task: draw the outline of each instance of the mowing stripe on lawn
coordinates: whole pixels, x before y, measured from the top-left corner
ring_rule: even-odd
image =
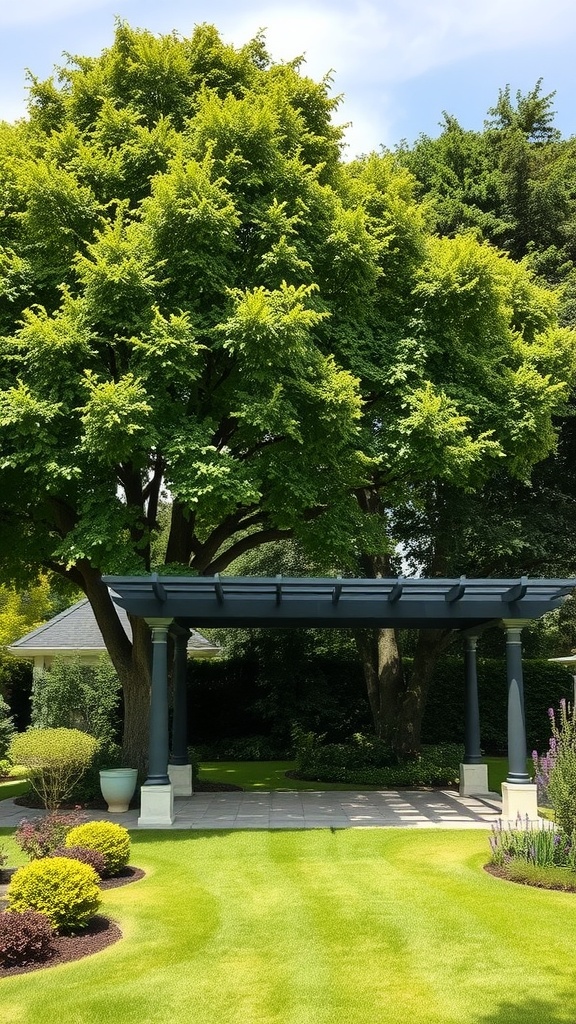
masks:
[[[393,829],[319,831],[134,832],[132,861],[149,871],[145,880],[104,894],[105,912],[120,922],[126,936],[121,943],[86,960],[0,982],[2,1024],[50,1024],[65,1011],[67,1024],[396,1024],[405,1020],[412,1024],[570,1024],[576,1019],[576,981],[572,962],[576,945],[576,899],[572,895],[531,889],[495,879],[481,869],[488,856],[487,832]]]

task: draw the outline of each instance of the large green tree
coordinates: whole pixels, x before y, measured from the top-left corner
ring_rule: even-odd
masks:
[[[421,136],[412,147],[402,146],[394,156],[416,176],[416,195],[426,206],[428,223],[445,245],[463,236],[491,242],[522,263],[513,268],[503,260],[500,269],[511,268],[509,283],[519,307],[537,296],[531,285],[525,291],[525,269],[555,294],[543,290],[532,309],[511,318],[509,326],[531,344],[547,320],[551,345],[559,344],[555,318],[562,324],[573,325],[574,229],[576,214],[576,180],[574,176],[574,140],[562,140],[553,123],[553,94],[543,96],[540,81],[531,92],[512,99],[509,87],[501,91],[482,132],[467,131],[447,113],[438,138]],[[506,459],[475,488],[464,488],[443,473],[427,475],[409,485],[405,498],[391,512],[392,529],[412,570],[429,575],[574,575],[576,564],[573,523],[574,490],[573,475],[574,432],[570,398],[561,417],[555,416],[541,434],[540,464],[532,472],[529,465]],[[394,659],[387,718],[400,731],[400,742],[410,749],[417,747],[419,727],[435,662],[452,637],[448,631],[420,632],[411,679],[405,679],[400,658]],[[468,367],[458,386],[468,381],[477,388],[487,350],[478,345],[473,364],[461,358],[475,349],[465,328],[454,364]],[[573,381],[571,332],[560,332],[563,338],[558,347],[570,356],[561,373],[567,382]],[[477,313],[470,320],[479,342],[488,325],[479,302]],[[519,425],[517,412],[504,400],[503,409],[512,430]],[[457,381],[452,372],[451,395]],[[521,429],[528,428],[530,412]],[[502,377],[503,395],[508,384]]]
[[[191,38],[159,37],[118,24],[113,45],[98,58],[70,58],[57,83],[32,81],[29,120],[1,128],[0,147],[2,190],[0,316],[4,336],[0,347],[0,551],[3,571],[16,577],[41,565],[68,578],[88,595],[123,687],[126,713],[125,754],[130,763],[143,763],[149,682],[148,630],[134,621],[132,643],[126,636],[101,578],[104,572],[145,572],[158,567],[158,508],[164,498],[172,507],[163,563],[175,569],[207,574],[224,570],[234,557],[262,543],[292,535],[342,556],[363,525],[353,490],[365,479],[370,463],[359,451],[360,396],[356,380],[336,363],[325,344],[324,321],[333,314],[351,332],[356,308],[373,289],[379,243],[338,188],[340,131],[332,125],[328,82],[313,83],[292,64],[272,65],[259,38],[239,50],[223,45],[215,29],[202,25]]]
[[[159,37],[118,24],[113,45],[98,58],[70,58],[56,82],[31,81],[29,120],[0,129],[0,446],[0,569],[15,577],[42,566],[71,580],[89,597],[123,687],[126,712],[125,758],[142,764],[148,715],[149,637],[144,624],[134,621],[132,642],[125,635],[101,577],[106,572],[146,572],[153,568],[211,574],[263,543],[293,537],[320,561],[376,576],[391,572],[394,544],[390,515],[435,479],[463,488],[480,487],[497,470],[522,476],[554,445],[553,413],[561,407],[572,370],[573,336],[556,328],[553,296],[533,283],[528,272],[472,237],[435,238],[415,197],[413,177],[389,155],[343,165],[328,80],[315,84],[293,63],[273,65],[259,37],[238,50],[223,44],[214,28],[201,25],[190,39]],[[398,720],[398,704],[390,699],[399,678],[394,638],[383,632],[363,647],[374,724],[380,733]],[[159,509],[170,507],[166,544],[158,543]]]
[[[557,296],[534,281],[531,272],[470,232],[442,238],[426,231],[426,207],[415,203],[413,179],[400,177],[392,156],[373,156],[350,167],[351,187],[359,190],[375,231],[388,239],[379,256],[381,272],[372,304],[358,317],[353,338],[334,336],[336,356],[360,377],[364,401],[364,447],[378,462],[370,485],[357,491],[361,507],[381,520],[386,535],[400,542],[402,555],[364,550],[359,561],[366,575],[389,576],[414,554],[412,566],[427,575],[451,575],[452,563],[436,544],[434,558],[417,560],[414,549],[423,539],[408,529],[410,517],[430,506],[429,524],[435,508],[435,496],[448,490],[457,495],[482,491],[497,477],[516,485],[529,479],[533,465],[546,457],[556,444],[555,416],[565,408],[574,374],[576,350],[574,332],[559,325]],[[416,752],[428,684],[436,657],[448,639],[424,629],[420,632],[410,679],[404,677],[398,639],[393,630],[376,630],[358,635],[376,730],[403,752]],[[450,525],[456,534],[467,527],[464,520]]]

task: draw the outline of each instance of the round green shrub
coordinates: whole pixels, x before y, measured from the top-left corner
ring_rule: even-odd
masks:
[[[46,915],[54,928],[64,932],[77,930],[85,927],[97,911],[101,901],[101,894],[98,882],[98,876],[92,867],[64,857],[38,859],[17,870],[13,876],[7,891],[9,910],[20,912],[34,910]]]
[[[52,952],[53,946],[52,942],[53,930],[51,923],[46,915],[33,910],[29,910],[21,912],[12,912],[0,913],[0,964],[6,967],[21,966],[44,959]]]
[[[118,874],[128,863],[130,854],[130,837],[128,831],[122,826],[114,822],[102,821],[93,821],[78,826],[72,829],[66,837],[65,846],[79,846],[97,850],[104,855],[106,866],[106,876]]]
[[[54,809],[59,806],[60,802],[68,797],[79,780],[88,769],[99,747],[99,741],[88,734],[75,729],[57,728],[55,729],[31,729],[14,737],[10,744],[8,755],[13,763],[23,765],[29,770],[31,783],[42,799],[47,808]]]

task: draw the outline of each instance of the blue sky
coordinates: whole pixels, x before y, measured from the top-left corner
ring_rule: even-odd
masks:
[[[55,64],[63,63],[62,53],[95,55],[112,42],[115,16],[158,33],[174,30],[188,36],[196,23],[215,23],[225,40],[241,45],[263,27],[273,57],[281,61],[305,53],[307,72],[318,78],[333,69],[335,92],[346,95],[337,119],[353,122],[347,136],[350,155],[398,142],[402,137],[411,141],[421,132],[436,135],[443,109],[456,116],[464,127],[481,128],[487,110],[497,99],[498,89],[509,83],[513,92],[529,90],[541,76],[545,93],[555,91],[556,124],[566,136],[576,134],[576,106],[574,99],[576,80],[576,10],[573,0],[367,0],[294,0],[290,3],[232,0],[16,0],[0,0],[0,119],[13,120],[25,113],[25,67],[41,78],[47,77]]]

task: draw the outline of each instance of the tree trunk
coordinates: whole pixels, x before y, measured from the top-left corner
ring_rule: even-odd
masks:
[[[131,643],[122,625],[108,590],[98,573],[88,567],[84,567],[82,572],[85,592],[90,602],[108,652],[122,685],[124,708],[124,724],[122,748],[124,766],[137,768],[141,779],[147,774],[151,669],[151,644],[149,627],[142,619],[130,618],[133,637]]]
[[[133,634],[132,653],[130,668],[122,679],[124,702],[124,724],[122,748],[123,762],[126,766],[137,767],[141,781],[146,777],[148,767],[149,721],[151,682],[151,639],[149,626],[141,619],[130,617]]]
[[[404,688],[404,675],[401,655],[396,631],[392,628],[356,630],[355,635],[356,644],[361,658],[374,727],[375,735],[386,741],[395,749],[395,735],[400,701]],[[367,578],[375,579],[387,578],[393,575],[389,553],[377,555],[364,554],[361,560]],[[377,490],[367,488],[358,491],[357,496],[360,507],[368,514],[382,517],[383,529],[386,521],[386,511]]]
[[[395,748],[399,755],[406,757],[416,757],[420,753],[421,743],[421,728],[430,684],[438,658],[450,643],[451,637],[450,631],[434,629],[420,629],[412,667],[398,714]]]
[[[395,734],[400,702],[404,687],[404,677],[402,661],[395,630],[390,628],[384,629],[369,629],[356,631],[355,636],[357,647],[361,658],[373,720],[375,735],[395,747]]]

